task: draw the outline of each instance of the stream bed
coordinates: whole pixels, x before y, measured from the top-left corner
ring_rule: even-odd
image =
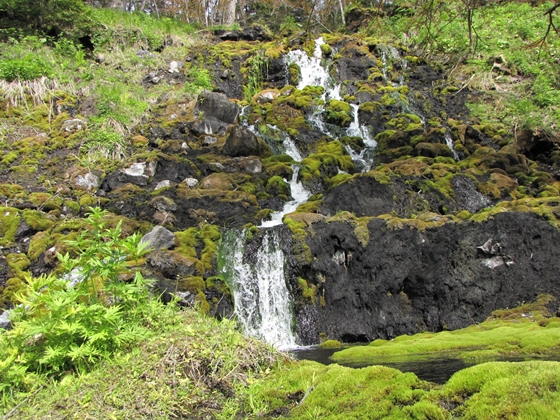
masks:
[[[560,361],[560,355],[549,355],[545,356],[519,356],[503,357],[488,359],[480,359],[466,360],[454,358],[431,358],[428,360],[423,360],[396,362],[384,362],[367,364],[361,363],[339,363],[340,365],[353,368],[360,368],[373,365],[379,365],[397,369],[403,372],[412,372],[420,379],[440,384],[446,383],[453,374],[458,371],[479,364],[494,361],[520,362],[529,360]],[[316,347],[307,347],[303,348],[290,349],[290,353],[296,360],[312,360],[326,365],[335,363],[330,358],[331,355],[342,349],[323,349]]]

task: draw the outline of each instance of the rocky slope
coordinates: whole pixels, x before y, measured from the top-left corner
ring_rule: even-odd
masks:
[[[232,302],[217,265],[220,231],[247,228],[248,256],[265,234],[257,226],[291,199],[290,180],[297,162],[286,150],[287,137],[297,146],[302,157],[299,180],[311,193],[311,199],[285,218],[281,230],[288,263],[288,285],[294,298],[297,330],[301,343],[317,343],[322,336],[348,341],[366,341],[425,330],[457,329],[482,320],[493,310],[532,300],[541,292],[560,297],[556,276],[559,257],[557,221],[560,198],[554,143],[530,132],[511,132],[501,124],[470,121],[465,102],[478,93],[444,77],[443,69],[403,48],[381,44],[375,39],[353,36],[325,35],[322,45],[301,35],[283,40],[273,39],[260,28],[248,30],[214,33],[206,46],[193,48],[188,57],[178,57],[179,70],[148,69],[145,74],[144,89],[165,85],[171,92],[192,68],[207,68],[213,76],[215,91],[201,93],[195,102],[163,100],[152,106],[151,114],[127,140],[126,151],[93,164],[71,157],[83,148],[88,116],[96,108],[95,98],[53,98],[55,115],[50,131],[33,129],[26,138],[4,144],[0,167],[1,241],[0,277],[5,308],[27,273],[37,274],[57,268],[55,253],[70,250],[64,241],[78,234],[86,207],[98,204],[114,213],[108,224],[124,220],[125,233],[138,230],[146,233],[158,224],[176,233],[169,250],[148,259],[146,269],[168,291],[181,292],[213,314],[231,314]],[[308,70],[288,51],[303,50],[307,58],[315,56],[325,74],[327,86],[301,86]],[[21,111],[6,102],[5,119]]]

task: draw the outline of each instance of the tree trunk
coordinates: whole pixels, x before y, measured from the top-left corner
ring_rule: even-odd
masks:
[[[223,25],[227,26],[231,26],[235,23],[236,11],[236,7],[237,1],[235,0],[227,0],[227,3],[224,11],[223,20]]]

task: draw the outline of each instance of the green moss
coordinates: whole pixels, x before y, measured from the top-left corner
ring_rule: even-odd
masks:
[[[220,293],[227,294],[231,294],[231,292],[226,282],[221,278],[216,276],[213,276],[206,279],[206,288],[209,290],[215,290],[219,292]]]
[[[20,213],[17,209],[9,207],[0,206],[0,246],[7,246],[13,243],[15,239],[15,235],[20,223],[21,219]]]
[[[278,176],[273,176],[267,181],[266,188],[267,192],[273,196],[278,196],[287,201],[290,196],[290,186],[282,177]]]
[[[55,210],[61,211],[62,207],[62,198],[58,196],[49,194],[49,193],[36,192],[30,194],[28,198],[30,202],[40,210],[50,211]]]
[[[189,291],[196,294],[200,292],[205,290],[206,285],[203,278],[198,276],[190,276],[180,280],[178,285],[182,291],[183,290]]]
[[[54,221],[45,213],[41,211],[27,209],[23,211],[23,217],[26,223],[33,229],[37,231],[44,231],[50,229],[54,225]]]
[[[326,116],[327,122],[344,127],[349,125],[352,121],[351,108],[349,104],[343,101],[331,100],[328,104],[326,108]]]
[[[355,369],[334,365],[325,366],[314,362],[286,362],[277,369],[264,381],[257,382],[249,392],[254,401],[263,401],[269,413],[289,409],[289,418],[354,419],[377,419],[404,418],[402,412],[403,406],[411,405],[420,400],[430,389],[433,385],[419,380],[416,376],[410,373],[404,374],[395,369],[378,366],[372,366],[361,369]]]
[[[288,67],[289,81],[291,85],[295,85],[296,86],[300,83],[301,79],[301,70],[298,64],[296,63],[291,63]]]
[[[337,340],[325,340],[318,346],[321,348],[327,349],[331,349],[342,348],[343,347],[341,343]]]
[[[548,354],[555,353],[560,337],[560,328],[547,328],[547,324],[557,325],[560,319],[549,313],[545,306],[553,300],[552,296],[541,295],[536,302],[524,305],[513,309],[495,311],[484,323],[453,331],[444,331],[437,333],[427,332],[409,336],[402,336],[390,341],[380,340],[375,340],[368,346],[353,347],[334,354],[333,360],[346,363],[363,362],[370,360],[404,360],[403,357],[419,358],[442,357],[456,357],[466,359],[477,357],[497,357],[501,355],[509,355]]]
[[[299,279],[298,277],[298,287],[300,291],[303,298],[315,303],[316,297],[316,286],[313,284],[309,285],[307,281],[304,279],[300,277]]]
[[[381,109],[382,105],[381,103],[377,102],[365,102],[360,105],[359,110],[365,112],[373,113]]]
[[[53,242],[51,237],[49,233],[45,232],[37,232],[31,239],[29,245],[28,253],[27,254],[31,262],[37,262],[41,254],[44,253]]]

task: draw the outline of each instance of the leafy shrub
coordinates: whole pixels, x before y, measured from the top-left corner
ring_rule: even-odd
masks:
[[[207,69],[196,67],[192,67],[194,68],[190,68],[187,74],[187,81],[185,85],[185,89],[190,93],[197,94],[205,90],[211,90],[213,87],[213,80]]]
[[[50,77],[52,76],[52,67],[48,62],[39,56],[30,53],[21,58],[2,60],[0,62],[0,78],[10,82],[17,79],[24,80],[32,80],[37,79],[43,76]]]
[[[46,377],[58,377],[67,371],[82,372],[89,371],[96,362],[128,348],[139,340],[150,335],[150,327],[165,310],[162,303],[150,295],[147,287],[149,283],[136,268],[139,259],[146,251],[146,243],[142,243],[138,234],[121,239],[121,223],[113,229],[106,229],[104,221],[106,213],[98,209],[93,209],[87,220],[89,228],[80,235],[77,240],[69,243],[78,253],[76,257],[58,255],[66,274],[62,276],[44,275],[38,278],[28,278],[24,290],[19,292],[15,298],[21,303],[11,314],[13,329],[0,333],[0,389],[4,394],[4,398],[15,391],[28,391],[34,388]]]

